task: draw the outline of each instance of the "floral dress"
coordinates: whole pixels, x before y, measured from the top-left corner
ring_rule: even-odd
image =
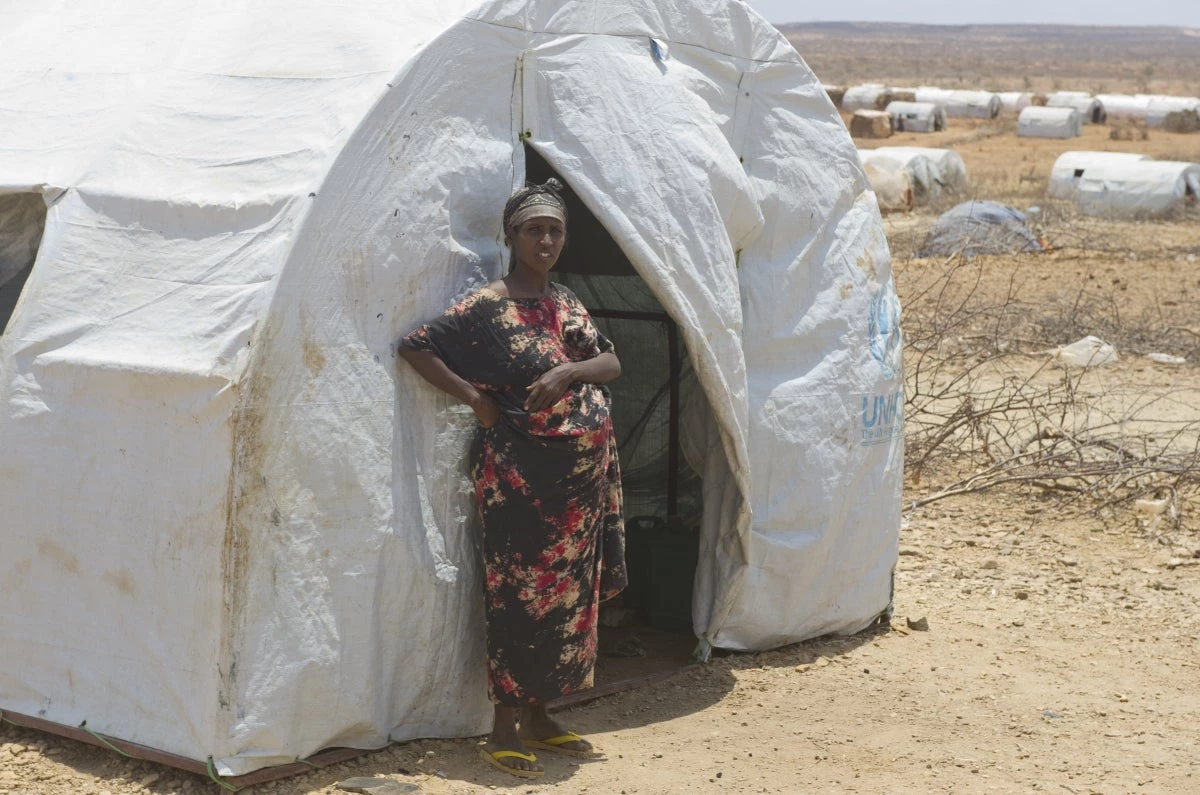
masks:
[[[401,344],[408,349],[432,351],[458,375],[492,398],[502,409],[502,419],[490,429],[479,428],[471,452],[470,470],[483,531],[489,694],[494,703],[511,706],[545,702],[591,685],[597,650],[597,619],[600,600],[618,593],[626,584],[621,491],[616,442],[610,417],[608,391],[600,385],[573,382],[557,403],[536,413],[523,410],[529,387],[541,374],[560,364],[587,360],[614,348],[595,328],[580,300],[569,289],[554,283],[545,298],[509,298],[486,287],[463,300],[438,319],[409,334]]]

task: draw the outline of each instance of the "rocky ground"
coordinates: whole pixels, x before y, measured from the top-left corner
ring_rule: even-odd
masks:
[[[663,793],[952,792],[1183,793],[1200,791],[1200,537],[1188,532],[1163,534],[1126,523],[1054,518],[1043,500],[1012,493],[936,503],[911,514],[903,531],[893,627],[846,638],[818,640],[758,655],[731,655],[691,669],[664,685],[617,695],[565,713],[565,721],[594,740],[608,759],[582,763],[543,754],[549,773],[540,782],[519,781],[486,767],[476,756],[477,740],[417,742],[393,747],[341,764],[249,791],[285,795],[337,792],[336,783],[351,776],[379,776],[417,785],[427,793]],[[217,792],[211,781],[6,724],[0,731],[0,795],[38,795]],[[907,628],[925,618],[928,631]]]

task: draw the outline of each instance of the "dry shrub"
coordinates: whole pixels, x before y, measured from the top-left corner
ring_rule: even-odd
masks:
[[[952,257],[941,262],[897,261],[896,274],[905,301],[906,471],[911,483],[922,491],[910,501],[911,508],[961,494],[1003,487],[1037,491],[1059,510],[1108,516],[1116,508],[1161,508],[1172,532],[1185,530],[1193,506],[1200,505],[1200,421],[1195,412],[1164,411],[1182,396],[1183,390],[1146,390],[1122,385],[1097,368],[1065,368],[1047,350],[1090,333],[1103,337],[1128,353],[1139,350],[1188,350],[1192,356],[1200,352],[1200,335],[1188,329],[1171,329],[1149,314],[1125,317],[1118,289],[1100,297],[1085,292],[1046,298],[1035,254],[1013,259]]]

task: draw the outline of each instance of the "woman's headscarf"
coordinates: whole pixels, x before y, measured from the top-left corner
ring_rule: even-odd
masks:
[[[567,221],[567,210],[565,202],[559,193],[565,188],[559,180],[551,178],[541,185],[528,185],[514,192],[505,205],[503,216],[503,225],[506,235],[509,235],[522,224],[532,218],[541,217],[553,218],[566,225]]]

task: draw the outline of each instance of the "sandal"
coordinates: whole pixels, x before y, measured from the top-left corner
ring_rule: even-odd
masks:
[[[535,754],[508,750],[489,751],[481,746],[479,750],[481,757],[497,768],[513,776],[524,778],[538,778],[544,776],[545,770],[525,770],[507,765],[500,760],[508,758],[518,758],[531,763],[538,763]]]

